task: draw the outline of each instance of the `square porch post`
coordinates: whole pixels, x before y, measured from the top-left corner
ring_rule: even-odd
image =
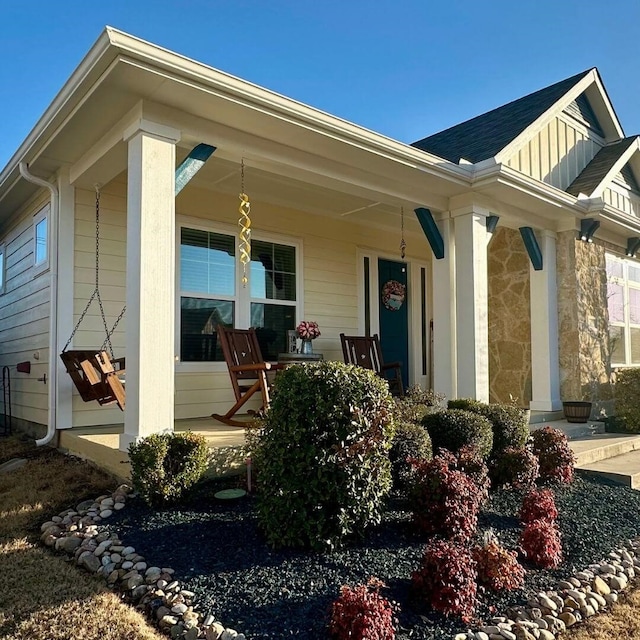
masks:
[[[530,266],[531,332],[532,398],[530,405],[531,410],[554,411],[563,408],[560,396],[557,292],[556,247],[556,234],[551,231],[544,231],[538,234],[543,261],[543,269],[537,271]]]
[[[489,401],[488,298],[487,248],[488,234],[486,227],[486,218],[490,213],[472,206],[454,213],[455,245],[456,319],[457,393],[458,397],[469,397],[485,402]]]
[[[181,134],[175,129],[141,119],[126,132],[124,138],[128,143],[127,239],[126,396],[125,427],[120,439],[120,450],[126,450],[129,444],[144,436],[174,428],[174,392],[175,244],[175,145]]]
[[[456,354],[455,273],[455,246],[453,242],[453,222],[449,217],[440,221],[438,225],[444,244],[444,258],[432,260],[433,327],[433,388],[435,392],[442,393],[449,399],[457,398],[456,379]]]

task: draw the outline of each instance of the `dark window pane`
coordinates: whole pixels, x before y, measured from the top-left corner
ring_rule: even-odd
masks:
[[[181,342],[180,355],[181,361],[187,362],[210,361],[224,361],[220,345],[217,340],[216,328],[219,323],[232,328],[234,321],[234,303],[230,301],[224,301],[181,297]]]
[[[296,301],[295,247],[256,240],[252,242],[251,261],[251,298]]]
[[[631,364],[640,364],[640,328],[630,328],[631,356]]]
[[[625,343],[624,328],[617,326],[610,326],[609,330],[611,357],[611,362],[617,364],[623,364],[626,362],[625,349]]]
[[[255,328],[263,357],[266,361],[276,361],[279,354],[288,352],[287,331],[295,328],[295,317],[296,307],[290,306],[256,303],[251,303],[251,326]]]
[[[195,292],[213,295],[235,295],[235,238],[231,236],[193,229],[181,228],[180,266],[181,291]]]
[[[370,259],[367,257],[364,258],[364,307],[365,329],[365,335],[370,337],[371,325],[370,296]]]

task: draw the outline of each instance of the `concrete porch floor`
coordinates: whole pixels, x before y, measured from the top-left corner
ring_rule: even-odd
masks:
[[[130,468],[127,453],[119,450],[119,437],[125,428],[123,424],[86,427],[78,427],[58,431],[58,448],[64,452],[89,460],[118,477],[126,480],[130,478]],[[191,431],[205,437],[208,446],[212,451],[212,474],[222,473],[220,466],[228,466],[232,468],[242,463],[241,456],[241,449],[245,443],[245,430],[241,428],[229,427],[209,417],[176,420],[174,424],[175,432]]]
[[[532,411],[530,428],[533,430],[547,425],[561,430],[567,435],[570,446],[576,457],[576,467],[593,473],[597,473],[632,487],[640,486],[640,434],[628,435],[604,432],[603,422],[592,421],[582,424],[570,423],[562,418],[562,412],[545,413]],[[59,431],[58,447],[64,451],[90,461],[125,480],[131,477],[127,453],[119,451],[119,436],[123,431],[123,424],[111,425],[68,429]],[[245,443],[245,429],[225,426],[210,417],[175,420],[175,431],[191,431],[203,435],[212,451],[209,475],[222,475],[243,465],[244,461],[242,448]]]

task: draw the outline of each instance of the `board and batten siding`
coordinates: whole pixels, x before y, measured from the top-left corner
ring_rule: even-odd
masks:
[[[552,186],[565,190],[582,171],[604,144],[602,138],[564,113],[554,119],[505,162],[508,166]]]
[[[259,238],[262,232],[277,243],[279,237],[297,240],[301,251],[300,267],[304,293],[300,319],[316,320],[323,334],[314,342],[314,349],[323,353],[325,359],[342,360],[339,333],[357,333],[359,324],[358,293],[359,284],[358,252],[362,248],[392,257],[397,254],[400,237],[381,229],[321,215],[312,215],[251,199],[253,237]],[[120,176],[101,190],[101,256],[100,287],[110,326],[114,322],[124,303],[126,292],[126,176]],[[175,380],[175,415],[176,419],[207,416],[213,413],[225,413],[234,402],[229,376],[224,364],[177,363]],[[76,189],[75,287],[74,322],[78,318],[94,288],[95,274],[95,194]],[[176,219],[216,230],[216,223],[237,228],[237,197],[189,185],[176,199]],[[123,422],[119,410],[82,402],[74,391],[74,426]],[[86,317],[74,341],[75,348],[96,348],[103,343],[104,333],[97,304]],[[407,233],[408,261],[412,256],[424,263],[430,254],[423,236]],[[114,335],[113,344],[116,357],[124,354],[125,315]]]
[[[640,216],[640,197],[628,189],[614,182],[610,187],[604,189],[602,196],[605,203],[610,205],[623,212],[637,217]]]
[[[45,426],[48,421],[48,387],[39,379],[48,374],[49,346],[50,280],[49,270],[34,270],[34,216],[50,207],[48,193],[43,191],[33,200],[17,212],[10,223],[0,231],[0,245],[4,245],[5,263],[5,283],[4,292],[0,294],[0,368],[10,366],[12,417]],[[18,373],[14,367],[25,360],[31,363],[31,374]]]

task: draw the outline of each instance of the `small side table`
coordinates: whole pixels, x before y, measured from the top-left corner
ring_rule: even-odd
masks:
[[[278,364],[293,364],[307,362],[315,362],[323,360],[323,354],[321,353],[306,354],[296,353],[282,353],[278,355]]]

